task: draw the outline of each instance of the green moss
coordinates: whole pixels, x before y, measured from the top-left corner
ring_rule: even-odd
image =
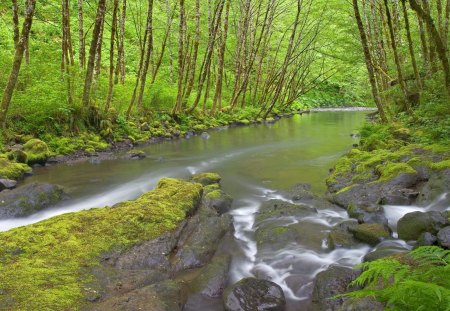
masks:
[[[6,158],[0,158],[0,177],[10,179],[18,179],[22,177],[25,173],[31,170],[31,169],[28,165],[21,163],[17,163],[8,161]]]
[[[219,183],[221,179],[220,175],[216,173],[198,173],[200,174],[196,174],[192,177],[192,181],[199,183],[205,186],[208,185]]]
[[[143,241],[153,239],[165,232],[175,229],[178,223],[183,220],[188,212],[197,206],[203,189],[200,185],[174,179],[162,179],[156,190],[146,193],[136,200],[122,203],[110,208],[103,208],[62,215],[31,225],[0,233],[0,292],[0,309],[15,310],[75,310],[80,308],[85,301],[84,297],[87,283],[93,280],[91,275],[86,272],[99,263],[99,256],[107,251],[124,249]]]
[[[204,186],[204,193],[207,193],[212,192],[218,190],[220,190],[220,185],[219,183],[215,183],[213,184],[209,184],[211,185]]]
[[[32,165],[33,164],[44,164],[47,160],[50,155],[50,151],[46,143],[38,139],[31,139],[23,146],[24,148],[24,152],[27,154],[28,164]]]
[[[209,199],[213,200],[218,199],[222,196],[222,191],[220,190],[215,190],[213,191],[212,191],[208,193],[207,192],[206,198]]]
[[[442,170],[450,168],[450,159],[439,162],[431,164],[431,168],[437,170]]]
[[[202,132],[208,129],[208,127],[206,125],[202,124],[198,124],[193,126],[193,130],[197,132]]]
[[[380,175],[380,177],[378,181],[383,182],[388,181],[404,173],[411,174],[418,173],[411,166],[405,163],[395,163],[389,162],[382,165],[377,166],[376,170]]]
[[[338,178],[348,177],[351,174],[352,170],[352,161],[346,156],[340,158],[334,167],[334,168],[330,176],[327,178],[326,183],[329,185],[337,181]]]

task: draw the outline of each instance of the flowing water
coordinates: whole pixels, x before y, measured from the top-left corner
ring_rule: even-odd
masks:
[[[233,128],[209,132],[210,138],[194,137],[154,144],[142,148],[148,157],[140,161],[118,160],[101,161],[95,160],[69,165],[37,168],[34,175],[25,182],[50,182],[65,187],[73,199],[26,218],[0,221],[0,231],[31,223],[60,214],[96,207],[100,207],[135,198],[142,193],[154,188],[158,180],[163,177],[174,177],[187,178],[193,173],[211,171],[217,172],[223,177],[222,188],[234,197],[232,215],[235,228],[234,239],[227,244],[228,250],[234,256],[229,275],[232,283],[248,275],[268,278],[282,286],[288,300],[288,310],[303,310],[309,303],[314,276],[332,264],[352,266],[360,262],[369,249],[365,245],[351,249],[327,250],[325,243],[327,233],[333,225],[347,218],[346,212],[338,208],[318,211],[317,215],[300,218],[288,217],[276,220],[282,224],[300,223],[304,237],[299,241],[277,250],[259,250],[254,239],[255,215],[263,202],[273,198],[287,200],[276,193],[277,190],[287,189],[300,182],[310,183],[315,193],[323,193],[325,189],[324,181],[334,162],[357,142],[349,135],[364,123],[366,112],[355,111],[351,112],[324,112],[299,115],[272,124]],[[198,311],[221,311],[220,302],[203,302],[195,306]]]

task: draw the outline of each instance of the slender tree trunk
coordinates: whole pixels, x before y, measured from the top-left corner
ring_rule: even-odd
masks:
[[[196,12],[195,33],[193,49],[193,54],[191,62],[190,74],[189,76],[187,88],[184,96],[186,100],[188,99],[192,91],[194,84],[196,69],[198,56],[198,52],[200,41],[200,16],[201,18],[200,11],[200,0],[196,0]]]
[[[213,103],[212,112],[214,115],[217,110],[222,108],[222,96],[223,80],[224,68],[225,56],[226,44],[228,33],[229,12],[230,10],[230,0],[226,0],[226,8],[223,28],[221,42],[219,49],[218,62],[218,73]]]
[[[166,29],[163,40],[160,54],[155,65],[155,67],[153,71],[151,83],[153,84],[155,82],[156,78],[164,57],[166,47],[170,37],[172,28],[172,25],[176,8],[172,9],[168,1],[167,2],[167,14]]]
[[[418,68],[415,55],[413,42],[410,29],[409,19],[407,10],[406,5],[406,0],[401,0],[402,4],[404,20],[405,21],[405,25],[407,36],[410,55],[416,81],[416,82],[419,92],[421,92],[422,88],[422,82]]]
[[[92,86],[94,69],[94,65],[95,61],[97,48],[101,33],[101,30],[104,19],[106,7],[106,0],[99,0],[98,5],[94,27],[92,37],[89,53],[89,57],[87,65],[86,74],[83,93],[82,104],[86,107],[90,105],[90,94]]]
[[[26,39],[25,37],[25,48],[24,52],[25,64],[28,65],[29,63],[29,57],[30,59],[29,52],[29,42],[30,36],[28,35]],[[28,8],[30,6],[31,2],[31,0],[26,0],[25,3],[25,7]]]
[[[394,59],[397,70],[398,78],[401,89],[404,95],[406,106],[405,105],[406,111],[411,112],[411,105],[409,100],[409,96],[406,84],[403,75],[403,71],[400,62],[399,54],[398,53],[397,44],[394,31],[393,26],[391,14],[389,9],[388,0],[384,0],[389,31],[391,39],[392,51],[393,51]]]
[[[145,89],[146,82],[147,76],[148,71],[151,60],[151,56],[153,52],[153,0],[148,0],[148,5],[147,28],[147,46],[145,58],[141,78],[140,89],[137,104],[140,107],[142,104],[143,96]]]
[[[183,83],[184,71],[185,49],[184,45],[185,43],[186,24],[185,20],[186,18],[185,15],[185,0],[179,0],[180,9],[178,43],[178,78],[177,87],[178,89],[176,102],[172,112],[173,115],[177,114],[181,110],[183,98]]]
[[[17,0],[12,0],[12,8],[13,18],[14,36],[13,35],[14,42],[14,46],[16,50],[19,42],[20,37],[19,22],[18,11],[18,7]]]
[[[445,81],[446,89],[450,97],[450,66],[448,57],[447,57],[445,45],[441,37],[440,36],[438,31],[431,16],[425,12],[422,8],[418,3],[417,0],[409,0],[411,6],[414,11],[423,19],[430,29],[434,42],[436,46],[439,58],[444,72]]]
[[[365,61],[367,69],[372,90],[372,94],[374,98],[376,106],[377,106],[382,122],[387,123],[387,117],[385,113],[383,105],[376,85],[375,76],[371,55],[367,41],[367,39],[359,10],[358,4],[358,0],[352,0],[354,12],[357,23],[363,49],[365,58]]]
[[[30,0],[26,8],[25,13],[25,19],[23,23],[21,34],[15,50],[13,63],[10,75],[7,83],[3,93],[0,109],[0,124],[2,128],[6,128],[6,118],[7,114],[13,94],[18,78],[24,54],[25,49],[25,45],[29,36],[32,25],[35,10],[36,0]]]
[[[224,6],[225,0],[220,0],[216,5],[214,16],[212,22],[213,27],[212,28],[212,32],[208,41],[208,45],[203,64],[203,69],[201,72],[197,89],[197,95],[193,105],[190,110],[191,112],[195,110],[199,103],[202,95],[202,91],[210,70],[212,55],[214,50],[214,46],[219,25]]]
[[[96,44],[96,54],[95,58],[94,77],[95,81],[100,74],[101,70],[102,54],[103,40],[105,17],[103,17],[101,25],[99,37],[98,36],[98,41]],[[106,10],[106,5],[105,7],[105,12]]]
[[[78,26],[79,46],[79,63],[80,69],[84,69],[86,65],[86,56],[85,48],[84,27],[84,20],[83,13],[84,15],[83,8],[83,0],[78,0]]]
[[[141,79],[141,75],[143,68],[145,54],[147,43],[148,31],[149,27],[146,27],[145,30],[144,34],[143,43],[141,37],[139,34],[141,44],[140,55],[140,59],[137,72],[135,85],[133,91],[129,106],[128,107],[126,115],[128,119],[129,117],[132,109],[135,103],[138,89],[140,84]],[[149,11],[147,11],[147,16],[149,15]],[[150,8],[147,9],[150,10]]]
[[[109,61],[110,59],[109,74],[109,85],[107,98],[105,108],[105,113],[109,110],[112,99],[113,94],[114,78],[114,54],[115,42],[117,26],[117,15],[119,3],[119,0],[114,0],[113,7],[113,13],[111,30],[110,45],[110,56]]]
[[[125,70],[124,43],[125,25],[126,21],[127,1],[123,0],[121,15],[119,22],[118,47],[118,51],[116,67],[115,72],[115,79],[114,83],[116,84],[120,81],[121,85],[125,83]]]

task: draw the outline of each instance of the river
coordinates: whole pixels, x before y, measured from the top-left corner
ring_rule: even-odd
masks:
[[[137,161],[123,159],[99,161],[94,158],[90,161],[75,164],[36,168],[33,175],[24,182],[49,182],[63,186],[72,197],[69,201],[26,218],[0,221],[0,231],[31,223],[60,214],[95,207],[109,206],[121,201],[132,199],[153,188],[161,177],[189,178],[192,173],[212,171],[222,175],[222,189],[234,197],[232,214],[235,228],[234,240],[229,246],[233,259],[230,276],[232,282],[237,281],[243,277],[257,274],[271,279],[282,287],[288,300],[288,310],[298,310],[299,306],[307,306],[311,293],[314,276],[332,264],[351,266],[358,264],[368,250],[367,246],[351,249],[341,249],[329,251],[325,245],[327,231],[333,225],[347,218],[346,212],[338,208],[318,211],[318,216],[287,220],[303,223],[306,242],[290,244],[285,248],[270,253],[258,251],[257,245],[253,238],[255,215],[263,202],[272,198],[283,199],[275,191],[289,188],[298,183],[310,183],[313,191],[320,194],[325,192],[325,179],[334,162],[357,142],[350,134],[361,126],[367,113],[363,111],[341,112],[337,111],[306,114],[283,119],[275,123],[210,131],[210,138],[194,137],[153,144],[140,148],[147,154],[147,158]],[[201,311],[218,311],[222,309],[217,302],[201,302],[196,308]]]

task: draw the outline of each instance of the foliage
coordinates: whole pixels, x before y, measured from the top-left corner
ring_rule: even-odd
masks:
[[[449,310],[450,306],[450,280],[447,275],[450,275],[450,250],[445,250],[436,246],[419,247],[404,257],[380,259],[372,262],[367,262],[362,265],[363,272],[351,285],[364,286],[363,290],[360,290],[346,294],[352,297],[364,297],[369,296],[374,297],[385,304],[389,310],[443,310]]]

